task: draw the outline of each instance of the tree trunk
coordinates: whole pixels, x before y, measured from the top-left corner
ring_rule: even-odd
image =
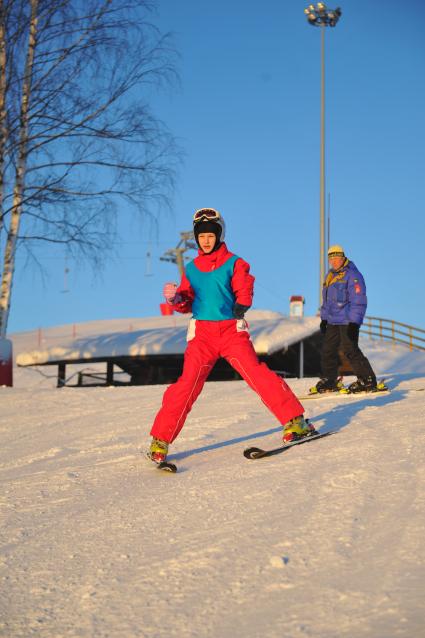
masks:
[[[4,213],[3,207],[4,191],[4,176],[5,154],[5,150],[7,135],[6,112],[6,35],[4,9],[3,0],[0,0],[0,239],[2,233]]]
[[[37,38],[38,10],[39,0],[31,0],[31,13],[28,46],[22,89],[19,144],[14,187],[10,226],[6,243],[0,299],[0,338],[6,335],[14,270],[16,244],[22,211],[22,204],[24,192],[24,184],[28,146],[28,112],[30,100],[33,72],[33,64]]]

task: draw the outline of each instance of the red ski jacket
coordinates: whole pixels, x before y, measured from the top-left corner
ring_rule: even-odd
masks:
[[[253,298],[253,289],[255,278],[249,272],[250,268],[249,264],[239,257],[235,263],[231,283],[236,302],[245,306],[251,306]],[[224,264],[228,259],[234,255],[227,248],[226,244],[222,243],[218,249],[212,253],[206,254],[199,249],[198,256],[194,259],[194,263],[199,270],[203,272],[209,272],[218,268]],[[189,313],[192,309],[192,304],[195,294],[185,274],[184,273],[176,294],[176,302],[172,304],[174,310],[181,313]]]

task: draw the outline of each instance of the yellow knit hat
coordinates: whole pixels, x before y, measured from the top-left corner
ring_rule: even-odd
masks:
[[[345,256],[344,250],[342,246],[340,245],[333,245],[329,247],[328,252],[328,257],[335,256]]]

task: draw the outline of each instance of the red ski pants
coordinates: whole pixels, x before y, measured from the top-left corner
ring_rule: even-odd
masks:
[[[151,430],[152,436],[170,443],[175,440],[183,426],[187,416],[200,393],[207,378],[216,361],[221,357],[227,360],[230,364],[259,396],[268,409],[274,414],[282,425],[291,419],[304,413],[303,407],[284,380],[269,369],[266,364],[259,362],[243,320],[203,321],[191,319],[191,326],[195,325],[195,337],[189,341],[185,354],[183,372],[179,379],[165,391],[161,408],[156,417]]]

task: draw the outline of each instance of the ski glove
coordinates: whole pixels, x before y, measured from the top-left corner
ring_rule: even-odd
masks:
[[[178,286],[174,283],[169,282],[164,285],[163,290],[163,294],[167,302],[167,303],[171,304],[174,302],[176,295],[177,287]]]
[[[320,330],[322,334],[324,334],[326,333],[327,325],[327,320],[322,320],[320,323]]]
[[[237,319],[243,319],[245,313],[250,307],[236,302],[233,307],[233,316]]]
[[[347,336],[351,341],[356,342],[358,338],[359,334],[359,330],[360,328],[359,324],[354,323],[350,322],[347,327]]]

